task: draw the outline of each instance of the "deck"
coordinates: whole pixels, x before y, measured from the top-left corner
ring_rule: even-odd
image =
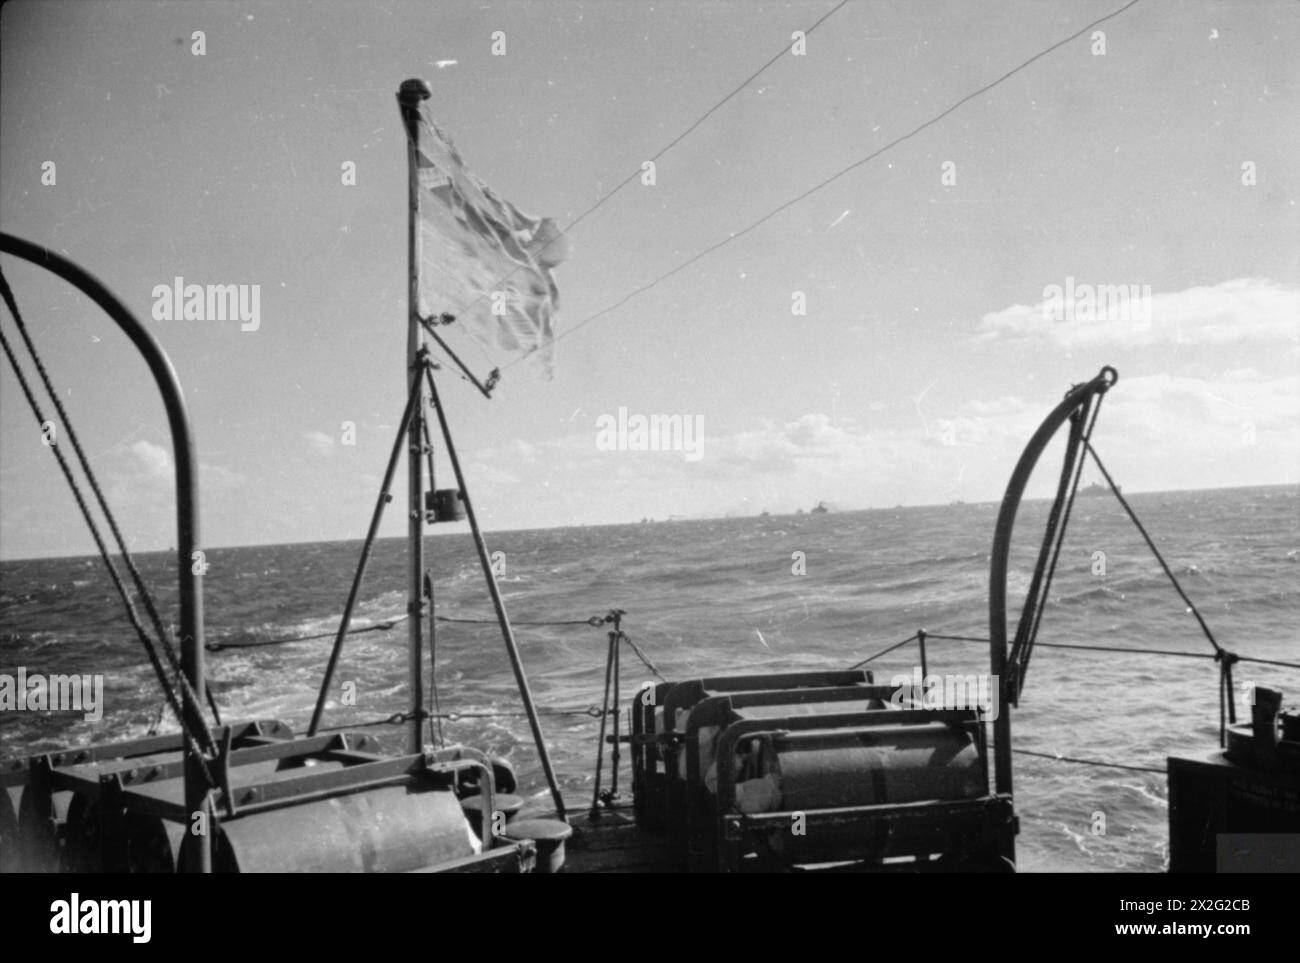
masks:
[[[620,805],[613,808],[600,810],[597,819],[592,819],[588,811],[570,814],[569,822],[575,832],[566,844],[565,873],[666,873],[682,871],[670,857],[667,833],[653,833],[636,826],[631,805]]]

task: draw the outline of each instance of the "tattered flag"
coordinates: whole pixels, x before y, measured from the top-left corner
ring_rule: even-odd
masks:
[[[458,326],[485,346],[512,353],[537,354],[547,378],[551,376],[558,291],[552,270],[570,255],[570,243],[551,218],[532,218],[499,196],[467,169],[452,143],[431,118],[427,103],[420,105],[417,144],[421,248],[418,310],[422,318],[454,319]]]

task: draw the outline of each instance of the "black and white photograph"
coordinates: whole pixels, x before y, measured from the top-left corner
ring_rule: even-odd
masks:
[[[1223,942],[1271,931],[1254,887],[1300,867],[1300,2],[1208,0],[14,0],[0,10],[0,872],[49,892],[27,930],[155,944],[148,900],[115,900],[106,880],[158,874],[427,874],[815,875],[842,897],[864,893],[828,877],[875,873],[870,893],[1005,895],[1025,912],[1054,887],[1103,885],[1078,910],[1112,943],[1155,934]],[[179,899],[201,891],[154,877],[127,892]],[[384,884],[414,901],[454,887]],[[364,894],[344,878],[302,892]]]

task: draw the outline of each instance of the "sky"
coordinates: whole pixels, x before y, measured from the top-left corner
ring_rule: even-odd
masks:
[[[1093,443],[1126,492],[1300,482],[1300,124],[1300,4],[1144,1],[1042,58],[929,127],[587,324],[581,322],[921,124],[1050,45],[1122,6],[1124,2],[848,2],[793,49],[792,37],[833,9],[830,3],[92,2],[6,4],[0,10],[0,228],[64,253],[103,280],[147,325],[171,358],[186,394],[200,458],[202,545],[221,546],[358,538],[364,534],[405,397],[407,151],[394,96],[404,78],[426,78],[434,114],[475,174],[523,210],[568,225],[771,59],[770,65],[658,160],[652,186],[637,176],[571,229],[572,256],[556,270],[561,305],[552,381],[525,364],[507,368],[492,401],[446,371],[439,386],[483,526],[495,530],[808,509],[821,500],[836,510],[998,499],[1024,442],[1066,389],[1113,364],[1121,377],[1103,405]],[[161,405],[134,350],[92,303],[44,273],[6,256],[1,265],[133,549],[175,545],[170,447]],[[0,559],[87,553],[93,546],[9,368],[0,373]],[[185,283],[259,285],[261,322],[154,320],[154,287]],[[622,408],[632,415],[683,415],[701,428],[698,454],[604,449],[597,426]],[[1137,296],[1115,316],[1088,310],[1082,291],[1123,285]],[[464,357],[480,376],[501,359],[472,349]],[[1068,316],[1054,316],[1053,285],[1073,293]],[[390,509],[381,534],[402,535],[405,513]],[[1048,494],[1055,467],[1044,464],[1030,494]],[[450,478],[445,452],[437,451],[440,487]]]

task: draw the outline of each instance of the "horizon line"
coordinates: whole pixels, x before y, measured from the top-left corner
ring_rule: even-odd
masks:
[[[672,516],[663,519],[642,521],[583,522],[560,525],[545,525],[504,528],[481,528],[484,533],[502,534],[583,528],[639,527],[643,524],[677,524],[697,522],[754,519],[763,517],[761,511],[750,514]],[[969,501],[954,499],[949,501],[850,508],[830,508],[828,514],[844,515],[877,511],[891,511],[943,507],[971,507],[1001,503],[1001,499]],[[345,544],[364,541],[364,534],[349,538],[311,539],[276,542],[262,542],[203,546],[203,551],[284,547],[288,546]],[[1237,491],[1271,488],[1300,487],[1300,480],[1265,484],[1145,490],[1125,492],[1126,497],[1194,492]],[[97,553],[80,553],[6,557],[0,554],[0,565],[55,560],[96,559]],[[448,537],[470,534],[466,520],[454,531],[434,531],[432,524],[425,537]],[[174,553],[174,547],[133,551],[134,557]],[[769,512],[767,517],[776,518],[813,514],[809,509],[793,512]],[[407,535],[378,536],[375,542],[406,541]],[[1022,503],[1048,501],[1054,496],[1023,497]],[[111,557],[121,557],[121,553],[111,553]]]

